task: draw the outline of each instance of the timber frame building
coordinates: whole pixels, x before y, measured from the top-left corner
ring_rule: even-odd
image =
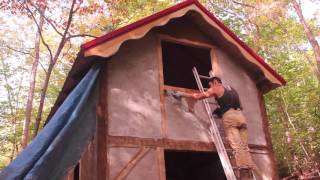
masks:
[[[78,165],[69,165],[68,173],[65,179],[104,179],[156,180],[185,179],[226,179],[214,145],[209,138],[208,129],[208,119],[201,102],[196,102],[186,98],[176,98],[166,92],[172,91],[197,92],[197,86],[190,68],[196,66],[200,74],[208,75],[209,70],[222,77],[223,83],[230,85],[236,89],[240,96],[244,113],[248,122],[248,139],[250,150],[254,160],[264,175],[271,179],[278,179],[277,170],[263,97],[269,91],[286,84],[285,80],[260,57],[220,21],[196,0],[188,0],[86,43],[81,46],[81,50],[66,80],[62,90],[48,118],[53,118],[68,98],[93,67],[99,64],[99,70],[90,98],[95,99],[93,109],[90,113],[95,115],[93,131],[79,150],[80,155],[77,161]],[[221,119],[216,120],[223,134]],[[76,131],[67,137],[77,136]],[[87,129],[85,124],[81,130]],[[49,120],[46,126],[51,125]]]

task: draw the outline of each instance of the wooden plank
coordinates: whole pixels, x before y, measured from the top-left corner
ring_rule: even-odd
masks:
[[[160,34],[160,33],[156,35],[162,40],[172,42],[178,44],[189,46],[197,48],[207,49],[211,50],[210,49],[214,48],[214,46],[210,44],[208,44],[201,42],[193,40],[191,40],[183,38],[176,38],[172,36],[164,34]]]
[[[215,151],[214,144],[212,143],[194,141],[182,140],[175,140],[163,138],[163,139],[142,138],[134,137],[113,136],[109,136],[108,139],[108,143],[110,147],[139,147],[141,146],[152,147],[156,148],[159,147],[167,149],[182,150],[207,151]]]
[[[223,74],[221,69],[219,65],[219,60],[218,60],[216,48],[213,47],[210,52],[211,59],[212,69],[214,76],[223,77]]]
[[[177,140],[164,138],[160,139],[144,138],[125,136],[108,136],[108,141],[109,147],[139,147],[143,146],[156,148],[160,148],[176,150],[180,150],[201,151],[216,151],[215,147],[213,143],[197,141],[183,140]],[[269,151],[269,147],[267,146],[261,145],[249,144],[250,149],[255,150],[265,151]]]
[[[161,42],[159,38],[157,41],[157,59],[158,65],[159,79],[159,83],[160,101],[161,119],[161,131],[162,137],[167,137],[167,118],[165,108],[165,102],[164,85],[163,68],[162,52],[161,43]]]
[[[162,148],[157,148],[158,161],[159,173],[159,180],[166,180],[166,175],[165,164],[164,149]]]
[[[107,161],[107,132],[108,127],[107,118],[107,75],[106,71],[107,67],[106,61],[101,72],[99,76],[99,87],[98,91],[97,112],[97,142],[97,160],[97,179],[100,180],[106,180],[108,175],[107,172],[108,172]]]
[[[116,180],[124,180],[127,176],[138,163],[151,149],[152,148],[141,147],[137,153],[125,166],[119,173],[115,179]]]
[[[260,91],[258,96],[261,112],[263,126],[263,130],[265,134],[267,144],[269,155],[268,155],[271,161],[272,165],[272,170],[273,174],[272,175],[272,179],[279,179],[277,168],[278,170],[277,165],[274,152],[273,149],[272,142],[272,138],[270,132],[269,126],[266,109],[265,106],[264,98],[262,92],[261,93]]]

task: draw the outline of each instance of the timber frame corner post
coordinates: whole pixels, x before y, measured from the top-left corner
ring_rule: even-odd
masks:
[[[108,115],[107,107],[108,109],[108,95],[107,91],[108,87],[107,78],[107,73],[108,61],[104,62],[102,68],[103,68],[101,72],[100,72],[98,85],[99,89],[98,88],[97,109],[97,123],[96,136],[95,140],[97,144],[97,156],[96,154],[97,162],[97,179],[99,180],[103,180],[108,179],[109,174],[109,170],[108,161],[109,161],[107,148],[108,148]]]
[[[263,130],[265,134],[267,143],[268,150],[269,152],[269,156],[271,160],[273,171],[272,178],[275,179],[279,179],[279,175],[276,173],[278,168],[277,165],[276,158],[272,143],[272,139],[271,134],[268,117],[265,104],[264,97],[262,91],[263,90],[259,90],[259,101],[261,110],[263,127],[264,127]]]

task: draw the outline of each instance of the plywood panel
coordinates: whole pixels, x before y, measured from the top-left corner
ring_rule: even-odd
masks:
[[[130,41],[126,43],[121,47],[119,52],[112,58],[108,65],[107,75],[108,81],[108,104],[111,104],[108,107],[109,133],[110,135],[143,137],[154,137],[156,138],[161,136],[161,126],[159,80],[158,66],[156,56],[156,41],[155,36],[148,35],[139,41]]]

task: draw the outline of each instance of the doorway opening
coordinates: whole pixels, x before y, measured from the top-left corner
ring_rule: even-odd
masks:
[[[227,180],[223,170],[218,154],[213,152],[209,152],[187,151],[181,151],[165,150],[165,158],[166,180],[195,180],[199,179],[204,180],[213,180],[211,179],[220,180]]]
[[[212,68],[211,61],[210,48],[198,48],[179,44],[166,41],[162,41],[161,44],[162,50],[163,70],[164,84],[166,85],[185,88],[192,89],[198,89],[192,70],[194,66],[197,68],[199,74],[209,76],[209,72]],[[208,88],[208,80],[202,80],[202,83],[205,88]]]

